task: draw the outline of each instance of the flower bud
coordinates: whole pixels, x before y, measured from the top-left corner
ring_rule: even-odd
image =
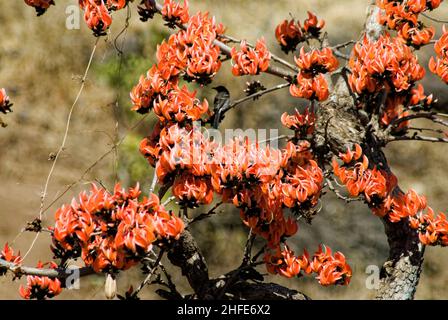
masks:
[[[116,284],[116,280],[111,274],[107,274],[106,278],[105,287],[105,294],[107,299],[112,299],[116,296],[117,288]]]

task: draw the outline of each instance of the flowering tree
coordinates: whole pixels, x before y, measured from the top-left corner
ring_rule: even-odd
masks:
[[[448,246],[448,221],[443,213],[435,214],[422,195],[401,189],[396,176],[391,172],[383,150],[390,142],[400,140],[438,142],[448,142],[443,130],[433,130],[436,136],[422,136],[411,127],[412,120],[422,118],[447,127],[446,116],[431,110],[436,98],[425,93],[420,81],[425,77],[425,70],[416,56],[422,46],[433,45],[435,53],[429,62],[429,69],[448,84],[448,31],[443,27],[441,38],[435,41],[436,27],[423,25],[418,15],[438,8],[443,0],[377,0],[369,8],[364,31],[359,40],[332,46],[324,30],[325,22],[309,11],[305,21],[285,20],[274,30],[279,45],[294,63],[270,53],[264,39],[257,40],[255,45],[230,37],[223,26],[207,13],[189,11],[188,2],[144,0],[137,6],[142,22],[159,13],[173,33],[157,47],[157,63],[149,68],[131,91],[132,109],[141,114],[152,113],[158,122],[140,145],[140,151],[155,172],[149,192],[144,192],[137,186],[125,190],[118,183],[112,192],[96,185],[56,211],[54,226],[44,228],[39,217],[26,229],[36,232],[46,231],[52,236],[54,260],[47,268],[41,261],[36,268],[23,266],[21,257],[7,243],[0,255],[0,275],[12,271],[16,277],[27,275],[27,282],[19,291],[24,298],[50,298],[60,293],[64,286],[68,261],[79,258],[85,265],[80,274],[102,273],[106,275],[106,296],[112,299],[116,294],[115,275],[141,263],[147,277],[135,290],[131,288],[124,297],[136,299],[143,286],[155,283],[165,288],[157,291],[162,298],[303,299],[305,295],[273,283],[266,283],[256,267],[263,263],[268,272],[289,278],[306,275],[313,276],[323,286],[349,284],[352,273],[344,255],[323,245],[313,253],[296,254],[286,240],[298,232],[298,218],[310,220],[318,213],[317,206],[324,189],[331,190],[343,201],[363,201],[384,224],[391,254],[383,267],[378,295],[379,299],[412,299],[419,281],[425,245]],[[278,149],[244,138],[236,138],[226,144],[220,144],[196,127],[218,127],[225,114],[244,102],[286,88],[293,97],[310,101],[305,110],[282,114],[281,123],[291,131],[283,148]],[[205,260],[188,226],[214,215],[218,207],[225,205],[237,207],[249,234],[241,266],[216,279],[210,279]],[[181,84],[182,80],[208,87],[228,60],[234,77],[255,76],[266,73],[281,80],[275,87],[266,88],[258,81],[250,82],[245,90],[247,97],[231,102],[227,90],[221,86],[212,108],[207,100],[200,101],[193,92]],[[96,38],[107,34],[114,12],[132,5],[130,0],[79,0],[86,22]],[[179,267],[191,286],[192,293],[185,297],[179,292],[160,260],[165,254],[173,265]],[[56,3],[52,0],[25,0],[40,16]],[[12,111],[8,96],[3,88],[0,92],[0,112]],[[191,209],[216,203],[207,213],[191,217]],[[252,245],[257,236],[266,243],[260,252],[253,254]],[[169,201],[177,201],[180,212],[169,211],[164,208]],[[160,202],[170,189],[174,199]],[[353,45],[350,55],[340,51]],[[350,197],[342,196],[344,188]]]

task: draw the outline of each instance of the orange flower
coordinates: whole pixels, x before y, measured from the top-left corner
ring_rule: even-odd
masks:
[[[0,88],[0,112],[4,113],[11,112],[11,110],[12,104],[10,103],[8,95],[7,96],[6,91],[4,88]]]
[[[107,6],[109,10],[120,10],[124,8],[127,4],[129,0],[107,0]]]
[[[25,0],[25,3],[30,6],[35,8],[37,15],[38,16],[39,16],[45,13],[46,11],[50,6],[55,4],[54,1],[55,0]]]
[[[422,79],[425,75],[425,71],[418,63],[417,57],[412,53],[411,49],[396,38],[392,39],[387,33],[385,36],[381,36],[377,41],[371,41],[366,37],[360,42],[355,45],[353,51],[349,64],[352,71],[349,77],[349,81],[351,89],[358,94],[371,93],[377,92],[384,88],[388,89],[390,88],[396,92],[407,91],[417,81]]]
[[[316,75],[334,71],[338,68],[339,62],[333,54],[332,50],[328,47],[321,50],[312,50],[311,52],[305,53],[303,46],[300,51],[299,59],[295,57],[295,61],[297,65],[301,70],[301,73],[304,77],[311,78]]]
[[[304,31],[316,38],[319,38],[321,30],[325,25],[325,21],[323,20],[318,20],[318,19],[312,12],[308,11],[308,17],[309,18],[304,21]]]
[[[0,253],[0,259],[7,260],[5,261],[10,262],[16,265],[20,265],[21,264],[23,259],[20,255],[19,251],[16,256],[14,253],[14,250],[6,243],[3,250]],[[2,267],[0,267],[0,276],[4,275],[7,271],[7,269]]]
[[[300,72],[297,77],[297,84],[291,84],[290,89],[290,94],[295,97],[298,97],[310,100],[314,100],[323,101],[327,100],[329,96],[328,84],[323,74],[319,74],[315,77],[311,78],[304,77],[302,73]]]
[[[213,200],[213,189],[209,179],[195,177],[191,175],[184,174],[176,177],[172,189],[173,195],[177,197],[180,201],[180,205],[192,208],[202,205],[210,204]]]
[[[419,236],[420,241],[425,245],[433,245],[448,246],[448,221],[444,213],[440,213],[436,216],[431,208],[428,207],[427,213],[419,212],[419,214],[410,218],[410,224],[412,228],[417,229]]]
[[[281,121],[284,126],[292,130],[294,130],[298,133],[300,137],[306,137],[307,135],[311,135],[314,131],[316,118],[314,112],[310,111],[307,107],[302,114],[296,109],[294,115],[289,115],[285,112],[281,117]]]
[[[398,32],[399,37],[403,40],[406,44],[411,45],[418,49],[419,48],[429,43],[435,35],[435,31],[433,27],[425,28],[421,26],[417,27],[412,27],[408,22],[402,26]]]
[[[415,106],[420,104],[423,108],[428,108],[432,105],[433,101],[433,95],[426,96],[424,92],[424,88],[423,85],[419,84],[415,90],[415,88],[410,91],[412,95],[409,103],[411,106]]]
[[[281,48],[285,53],[292,52],[296,49],[297,45],[305,40],[305,38],[302,32],[301,26],[299,20],[296,24],[293,18],[291,21],[285,20],[275,28],[275,36],[281,47]]]
[[[31,276],[27,276],[27,282],[26,287],[20,285],[20,295],[25,299],[34,299],[43,300],[48,298],[52,298],[60,294],[62,290],[61,287],[61,283],[59,279],[51,279],[48,277]],[[45,265],[41,262],[39,262],[36,268],[42,269]],[[55,269],[58,267],[54,262],[50,263],[50,268]]]
[[[74,200],[70,205],[61,207],[56,213],[53,231],[53,251],[56,257],[63,259],[76,258],[81,257],[87,266],[92,266],[96,272],[114,272],[127,269],[133,266],[149,252],[154,244],[160,244],[178,236],[177,231],[183,232],[183,221],[172,221],[169,215],[161,205],[157,196],[152,193],[149,198],[138,199],[141,193],[138,185],[134,188],[130,188],[126,191],[116,184],[113,194],[93,185],[90,193],[83,192],[78,196],[78,201]],[[158,234],[161,229],[164,234]],[[166,217],[160,221],[161,216]]]
[[[313,50],[309,53],[305,53],[304,48],[301,48],[299,58],[295,58],[295,62],[301,70],[297,76],[296,80],[296,84],[291,84],[290,89],[291,96],[299,97],[312,100],[315,99],[322,101],[326,100],[329,96],[328,85],[327,81],[324,76],[325,73],[334,71],[338,65],[338,61],[330,48],[325,48],[321,50]]]
[[[347,150],[348,151],[344,154],[340,153],[338,157],[342,159],[345,164],[349,164],[353,161],[355,161],[361,158],[362,154],[362,149],[360,145],[356,144],[355,145],[355,151],[351,151],[348,147]]]
[[[154,17],[154,14],[158,12],[155,5],[155,0],[142,0],[140,5],[137,7],[139,15],[140,15],[140,20],[144,22]]]
[[[94,33],[95,36],[101,36],[106,34],[106,31],[112,23],[112,19],[109,13],[108,9],[103,0],[80,0],[80,7],[85,11],[84,15],[84,19],[88,26]]]
[[[437,58],[431,57],[429,64],[429,69],[434,73],[438,75],[444,82],[448,84],[448,32],[444,25],[443,30],[444,34],[441,37],[436,43],[434,47],[435,51],[437,55]]]
[[[255,48],[250,48],[244,40],[240,43],[240,51],[237,51],[235,47],[232,48],[231,52],[233,63],[232,73],[236,76],[249,75],[256,75],[267,70],[269,66],[271,55],[266,46],[264,38],[257,41]]]
[[[385,105],[386,105],[383,115],[381,119],[381,124],[386,127],[396,120],[400,119],[409,115],[409,111],[405,111],[404,107],[405,97],[396,95],[392,95],[387,98]],[[401,133],[406,132],[409,126],[410,121],[402,121],[397,127],[393,128],[393,133]]]
[[[164,19],[168,24],[169,26],[173,27],[177,24],[186,24],[189,20],[188,5],[188,0],[184,0],[183,5],[172,0],[165,0],[161,13]]]

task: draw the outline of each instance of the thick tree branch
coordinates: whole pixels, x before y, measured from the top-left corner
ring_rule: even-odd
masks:
[[[178,241],[175,242],[172,248],[168,253],[168,258],[172,264],[181,268],[182,273],[187,279],[191,287],[194,291],[198,298],[203,298],[206,292],[209,280],[208,269],[206,262],[195,240],[187,228],[180,237]]]
[[[390,171],[387,160],[382,151],[382,145],[375,134],[381,134],[375,126],[369,127],[364,123],[355,106],[347,86],[340,80],[329,100],[321,105],[317,112],[318,117],[316,126],[315,143],[318,153],[329,159],[328,153],[336,155],[341,152],[345,152],[347,146],[356,143],[364,146],[364,152],[368,157],[371,164],[383,170]],[[381,273],[380,286],[377,295],[377,299],[412,299],[418,283],[423,259],[424,247],[420,244],[417,233],[409,227],[407,218],[398,223],[392,223],[385,217],[383,221],[390,249],[388,261],[384,265]],[[383,29],[377,22],[379,7],[371,6],[368,11],[368,15],[365,35],[374,41],[378,38]]]
[[[310,300],[310,298],[302,293],[295,290],[289,289],[280,285],[273,283],[261,283],[239,282],[233,286],[228,290],[227,295],[232,295],[232,299],[239,300]]]

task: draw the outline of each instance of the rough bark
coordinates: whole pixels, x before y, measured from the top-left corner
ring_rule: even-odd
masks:
[[[185,230],[182,234],[179,240],[175,242],[172,249],[168,254],[168,258],[172,264],[181,268],[182,275],[186,277],[191,287],[199,298],[203,298],[206,293],[207,285],[209,282],[208,268],[204,258],[195,240],[189,230]]]

